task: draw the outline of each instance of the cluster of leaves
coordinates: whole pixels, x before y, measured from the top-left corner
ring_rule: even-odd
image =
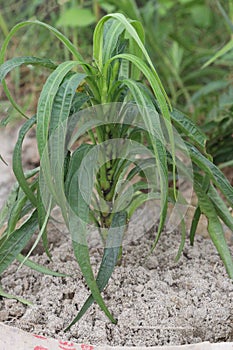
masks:
[[[117,158],[101,167],[93,184],[100,200],[105,200],[114,205],[118,199],[117,193],[121,192],[117,187],[122,176],[136,177],[136,181],[130,201],[124,209],[113,212],[107,217],[104,212],[94,210],[83,197],[78,177],[80,164],[93,148],[109,139],[120,138],[136,140],[150,150],[154,156],[159,178],[159,189],[150,189],[152,195],[159,196],[161,203],[161,214],[154,246],[162,233],[167,215],[168,201],[177,202],[175,187],[177,175],[173,124],[186,145],[193,165],[194,175],[194,189],[199,201],[194,216],[189,239],[193,245],[196,228],[202,212],[207,218],[209,234],[226,267],[229,276],[233,279],[233,261],[224,236],[221,220],[233,230],[233,219],[226,204],[233,207],[233,190],[228,181],[206,154],[204,135],[186,116],[177,110],[173,110],[160,80],[144,45],[144,33],[142,25],[138,22],[129,20],[122,14],[115,13],[104,17],[98,22],[93,35],[93,61],[90,63],[84,60],[77,48],[58,30],[47,24],[37,21],[28,21],[17,24],[10,32],[3,44],[0,54],[0,76],[5,92],[15,109],[27,119],[20,131],[13,155],[13,169],[17,182],[0,214],[0,225],[7,221],[7,226],[0,240],[0,275],[16,259],[22,263],[45,273],[55,273],[44,269],[20,254],[34,233],[39,231],[34,247],[41,238],[46,252],[50,258],[46,228],[54,205],[59,206],[72,238],[74,254],[91,293],[85,304],[69,327],[80,319],[95,300],[112,322],[116,322],[103,300],[101,293],[106,286],[121,253],[123,236],[133,211],[151,197],[145,194],[145,182],[141,180],[143,176],[142,166],[133,165],[128,162]],[[84,143],[76,142],[76,149],[69,149],[65,134],[58,132],[53,153],[49,140],[54,131],[59,129],[61,123],[68,128],[72,125],[72,115],[88,107],[117,102],[125,104],[131,103],[141,109],[149,109],[154,113],[146,113],[143,120],[148,132],[131,126],[111,124],[101,125],[83,125],[83,132],[88,131],[88,141]],[[47,29],[59,39],[71,53],[74,60],[56,64],[49,59],[34,57],[16,57],[4,62],[9,42],[18,30],[29,25],[41,26]],[[11,96],[4,79],[8,73],[17,67],[28,64],[36,66],[46,67],[52,70],[42,89],[38,102],[36,113],[33,117],[28,118]],[[89,222],[105,229],[102,238],[104,242],[104,252],[98,274],[95,278],[91,265],[87,240],[87,227]],[[36,127],[38,148],[41,162],[45,165],[24,174],[22,164],[22,145],[25,137],[34,124]],[[170,156],[161,140],[153,136],[154,129],[158,130],[159,125],[153,116],[159,114],[164,125],[171,147]],[[182,238],[180,248],[181,252],[185,239],[185,225],[182,221]],[[44,193],[49,193],[45,206]],[[68,214],[66,202],[72,210]],[[223,202],[218,192],[226,198]],[[51,161],[51,166],[46,165],[47,160]],[[93,195],[88,189],[87,196]],[[41,177],[46,180],[40,182]],[[1,296],[5,294],[0,290]],[[87,175],[87,187],[89,179]]]
[[[173,106],[186,113],[188,112],[193,121],[200,125],[202,129],[208,136],[207,145],[208,152],[212,154],[215,164],[232,161],[232,152],[230,131],[233,127],[232,108],[232,91],[231,87],[232,81],[232,38],[225,46],[224,44],[232,36],[232,24],[233,12],[232,1],[186,0],[158,0],[140,1],[108,0],[115,8],[130,17],[142,21],[146,35],[146,46],[155,65]],[[215,61],[216,65],[209,65]],[[204,66],[208,60],[209,64]],[[217,50],[218,54],[214,55]]]

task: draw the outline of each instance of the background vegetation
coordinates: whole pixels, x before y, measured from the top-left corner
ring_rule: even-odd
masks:
[[[233,50],[229,50],[212,64],[204,68],[202,66],[232,39],[233,1],[195,0],[88,0],[32,0],[6,1],[0,0],[0,44],[14,24],[27,19],[37,19],[55,26],[71,39],[74,44],[78,46],[81,53],[89,54],[91,59],[91,34],[97,21],[107,13],[116,11],[121,12],[133,19],[139,19],[143,24],[146,35],[146,45],[155,66],[170,98],[173,106],[186,113],[194,121],[199,124],[208,137],[207,149],[214,158],[214,162],[224,168],[233,164],[232,135],[233,126],[232,107],[233,95],[232,78]],[[41,57],[55,57],[61,61],[72,58],[67,50],[61,47],[57,41],[49,38],[45,28],[33,28],[22,29],[11,45],[10,57],[13,57],[15,52],[22,56],[34,54],[38,57],[38,50]],[[34,110],[38,95],[46,78],[47,72],[41,72],[36,75],[32,68],[24,67],[14,71],[11,76],[12,86],[16,100],[21,98],[23,90],[25,110]],[[2,112],[7,110],[9,116],[9,102],[3,102],[0,107]],[[34,98],[26,94],[34,91]],[[15,117],[13,110],[9,117]]]

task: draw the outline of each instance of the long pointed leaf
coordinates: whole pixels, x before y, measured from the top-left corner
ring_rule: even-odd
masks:
[[[213,242],[225,266],[230,278],[233,279],[233,262],[231,254],[226,242],[222,226],[215,209],[213,204],[210,200],[208,196],[203,190],[201,186],[195,182],[194,187],[196,193],[198,197],[198,202],[201,212],[207,217],[208,223],[208,231]]]
[[[51,209],[51,205],[50,204],[50,209],[49,207],[46,215],[44,219],[44,221],[42,227],[41,227],[39,232],[31,248],[27,254],[24,258],[24,259],[21,263],[19,267],[20,268],[27,260],[31,254],[38,244],[43,234],[46,229],[47,224],[49,219]]]
[[[26,65],[30,64],[32,65],[36,65],[43,66],[47,68],[54,69],[58,66],[51,61],[52,60],[40,58],[27,56],[25,57],[16,57],[9,60],[3,63],[0,67],[0,83],[5,78],[7,74],[15,68],[20,66],[24,64]]]
[[[127,212],[120,212],[113,215],[112,223],[107,235],[107,240],[106,245],[101,263],[96,280],[97,285],[101,293],[106,286],[112,274],[118,259],[123,237],[125,230],[125,226],[127,222]],[[90,295],[79,312],[75,318],[65,330],[66,331],[70,329],[76,322],[78,322],[95,300],[93,296]]]
[[[40,273],[53,276],[56,277],[68,277],[68,275],[66,274],[60,273],[47,268],[29,259],[25,260],[25,256],[24,256],[21,254],[19,254],[16,259],[21,263],[26,266]]]
[[[209,160],[203,155],[193,146],[187,143],[186,144],[187,147],[190,152],[190,156],[193,162],[194,163],[202,170],[207,174],[209,175],[209,177],[225,196],[228,202],[233,206],[233,188],[222,172]]]
[[[25,122],[25,123],[22,127],[19,133],[18,139],[15,146],[13,154],[13,170],[16,177],[20,186],[23,190],[27,196],[28,198],[33,204],[36,208],[37,203],[36,199],[26,180],[22,166],[22,145],[25,137],[27,133],[32,127],[35,124],[36,120],[36,116],[33,116],[32,118]]]
[[[40,156],[42,157],[44,149],[48,141],[49,130],[49,126],[53,105],[54,100],[57,93],[60,85],[67,74],[71,69],[78,65],[78,62],[68,61],[60,64],[54,72],[50,75],[45,83],[38,102],[37,113],[37,136],[38,148]]]
[[[24,304],[29,306],[34,305],[31,302],[23,298],[19,297],[16,296],[5,292],[4,291],[0,286],[0,296],[10,299],[15,299],[20,302]]]
[[[89,218],[89,208],[90,198],[92,194],[92,182],[91,175],[88,168],[84,176],[83,180],[85,184],[85,188],[82,188],[87,196],[88,197],[84,199],[79,187],[79,173],[78,171],[82,161],[87,154],[88,148],[83,145],[83,147],[79,147],[75,153],[75,158],[71,158],[70,166],[73,172],[68,172],[67,196],[70,207],[69,228],[71,234],[73,247],[76,259],[80,267],[81,271],[92,294],[95,300],[106,315],[114,324],[116,321],[111,314],[105,304],[98,288],[91,266],[88,246],[87,241],[87,225]],[[95,160],[93,155],[89,163],[95,167]]]
[[[0,253],[0,276],[4,270],[15,260],[18,255],[26,245],[32,236],[35,232],[38,226],[37,219],[37,213],[35,210],[33,213],[25,223],[19,228],[12,233],[11,234],[4,242],[1,246]]]
[[[191,140],[196,144],[204,151],[205,149],[206,142],[207,138],[205,134],[192,122],[192,120],[187,117],[182,113],[176,109],[172,109],[174,110],[170,113],[171,115],[172,120],[177,128],[179,128],[184,134],[188,136],[190,140]]]
[[[233,47],[233,39],[232,39],[221,49],[210,59],[201,67],[204,68],[205,68],[222,56],[232,49]]]
[[[219,195],[217,191],[214,187],[213,185],[210,185],[208,192],[208,195],[214,206],[218,214],[218,215],[222,220],[232,231],[233,233],[233,218],[227,206],[220,196]]]

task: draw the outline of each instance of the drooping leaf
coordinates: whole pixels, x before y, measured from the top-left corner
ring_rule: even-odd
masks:
[[[25,257],[21,254],[19,254],[16,259],[22,264],[38,272],[46,275],[50,275],[56,277],[68,277],[69,275],[57,272],[47,268],[29,259],[26,259],[25,261]]]
[[[161,212],[160,219],[157,236],[153,246],[154,248],[157,243],[165,223],[167,213],[168,193],[168,178],[167,155],[166,150],[164,145],[165,143],[160,123],[160,118],[152,103],[148,97],[143,90],[139,87],[135,81],[129,79],[122,81],[125,85],[129,87],[130,91],[138,105],[139,111],[140,111],[143,122],[140,126],[146,130],[149,134],[150,141],[152,145],[153,149],[154,161],[155,166],[158,171],[159,175],[159,180],[161,199]]]
[[[33,116],[32,118],[25,122],[25,123],[20,130],[18,137],[18,139],[15,145],[13,155],[13,170],[17,180],[20,186],[23,190],[27,196],[28,198],[33,204],[36,208],[37,202],[35,196],[30,188],[30,187],[25,177],[22,165],[22,145],[25,137],[27,133],[32,127],[35,124],[36,120],[36,116]]]
[[[226,204],[222,199],[213,185],[210,185],[208,192],[208,195],[214,206],[216,211],[217,211],[218,215],[227,226],[233,231],[233,218]]]
[[[29,25],[38,25],[47,29],[57,37],[61,42],[73,55],[81,64],[83,64],[84,70],[85,68],[87,72],[90,72],[90,66],[86,63],[84,61],[81,55],[77,49],[63,34],[53,27],[45,23],[35,20],[37,21],[26,21],[16,24],[11,30],[5,39],[1,48],[0,53],[0,65],[4,63],[4,59],[6,55],[8,45],[14,35],[22,28]],[[3,88],[6,95],[13,106],[21,115],[27,118],[28,118],[24,113],[20,106],[19,106],[11,95],[11,94],[5,82],[6,81],[2,81]]]
[[[221,171],[208,159],[203,155],[193,146],[187,143],[186,144],[186,145],[190,153],[190,156],[194,164],[196,164],[199,168],[205,172],[214,183],[221,191],[225,196],[228,202],[233,206],[233,189],[229,182]]]
[[[205,134],[198,128],[198,126],[193,123],[192,120],[187,117],[182,113],[176,109],[172,109],[174,110],[170,113],[171,115],[172,120],[179,130],[189,137],[189,139],[199,146],[204,152],[205,148],[207,138]]]
[[[15,68],[20,66],[24,64],[27,65],[37,65],[45,67],[50,69],[54,69],[58,66],[49,59],[47,59],[27,56],[25,57],[16,57],[9,60],[0,65],[0,83],[5,78],[7,74]]]
[[[101,293],[106,286],[112,274],[118,259],[120,250],[121,249],[122,241],[126,226],[127,222],[127,212],[118,212],[113,215],[112,223],[107,235],[106,247],[105,247],[103,256],[99,270],[97,275],[96,282]],[[66,331],[70,329],[76,322],[78,322],[92,304],[94,302],[94,298],[91,294],[79,312],[78,314],[65,330]]]
[[[113,323],[117,323],[106,306],[101,295],[92,270],[90,260],[87,238],[87,224],[89,220],[89,206],[93,185],[92,173],[91,169],[84,169],[82,187],[82,191],[84,191],[85,199],[83,197],[83,193],[81,192],[79,180],[80,176],[78,171],[82,161],[88,153],[88,149],[90,150],[91,145],[82,145],[76,151],[71,159],[70,171],[67,176],[67,188],[66,186],[67,199],[70,207],[69,224],[69,230],[71,234],[73,247],[75,256],[87,284],[95,300],[106,315]],[[95,167],[96,158],[92,154],[92,158],[88,162],[91,166]]]
[[[202,213],[205,215],[208,221],[208,231],[211,238],[224,264],[229,275],[229,277],[233,279],[233,260],[230,251],[226,242],[222,226],[214,206],[208,196],[203,190],[201,186],[195,181],[194,188],[196,193],[198,197],[198,204]]]
[[[141,50],[143,54],[151,69],[151,73],[152,71],[159,86],[158,93],[161,92],[163,96],[169,105],[169,100],[164,89],[162,84],[155,69],[142,41],[134,26],[131,25],[130,21],[128,21],[124,15],[117,13],[113,14],[110,14],[103,17],[97,24],[94,32],[93,39],[93,56],[97,63],[98,62],[101,68],[103,63],[102,61],[103,43],[103,35],[104,25],[107,20],[111,18],[115,19],[120,22],[123,27],[124,27],[126,32],[134,39],[136,43]],[[166,111],[165,110],[164,103],[161,107],[162,112]],[[136,67],[139,69],[141,67]]]
[[[15,299],[20,302],[24,304],[29,306],[34,305],[31,302],[23,298],[19,297],[16,296],[5,292],[4,291],[1,287],[0,285],[0,296],[10,299]]]

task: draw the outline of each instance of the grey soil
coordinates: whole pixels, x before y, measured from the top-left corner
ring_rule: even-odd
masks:
[[[184,344],[205,341],[216,342],[233,341],[233,284],[228,278],[222,263],[211,241],[198,235],[194,247],[190,246],[187,238],[184,251],[178,263],[174,261],[180,242],[180,234],[176,231],[169,233],[164,231],[158,245],[152,255],[145,259],[153,241],[155,233],[155,228],[142,235],[142,226],[147,227],[149,212],[144,212],[140,223],[133,226],[130,235],[129,243],[124,245],[123,257],[121,266],[117,266],[108,286],[103,294],[106,304],[118,320],[118,325],[111,324],[97,306],[93,305],[79,323],[75,325],[66,334],[62,331],[76,315],[88,295],[88,291],[85,284],[72,252],[71,242],[66,234],[60,232],[57,226],[50,225],[49,232],[53,258],[50,262],[39,246],[35,251],[32,259],[37,262],[56,271],[72,275],[72,277],[54,277],[42,275],[25,267],[17,270],[19,264],[15,263],[1,276],[1,285],[6,292],[26,298],[32,302],[33,306],[25,306],[16,300],[0,299],[0,321],[20,328],[30,332],[61,338],[74,340],[78,342],[98,344],[138,346],[150,346],[170,344]],[[99,265],[102,251],[92,239],[91,261],[96,274]],[[4,166],[1,170],[0,189],[1,198],[0,207],[12,180],[12,173],[7,179],[3,172]],[[12,145],[1,133],[1,142],[6,152],[0,151],[3,157],[6,153],[9,159]],[[8,134],[13,141],[14,136]],[[28,152],[32,149],[28,147]]]
[[[226,341],[233,341],[233,285],[227,276],[223,266],[210,240],[197,236],[194,248],[190,247],[187,241],[183,254],[178,263],[173,262],[179,245],[180,236],[178,232],[168,233],[164,232],[156,249],[150,257],[145,260],[153,239],[153,230],[125,247],[121,266],[117,266],[108,286],[103,294],[109,308],[118,320],[118,325],[112,325],[96,305],[92,306],[79,323],[74,326],[66,334],[62,331],[77,313],[88,295],[87,289],[76,262],[74,258],[69,240],[65,235],[61,235],[60,242],[54,242],[53,261],[49,262],[45,254],[37,254],[33,256],[34,260],[52,269],[73,275],[65,278],[45,276],[24,267],[17,271],[17,263],[13,264],[2,276],[1,281],[4,290],[32,301],[33,306],[27,307],[14,300],[1,299],[0,304],[0,321],[13,325],[30,332],[73,340],[86,343],[115,345],[150,346],[170,344],[184,344],[205,341],[215,342]],[[100,261],[100,248],[91,248],[91,261],[96,271]]]

